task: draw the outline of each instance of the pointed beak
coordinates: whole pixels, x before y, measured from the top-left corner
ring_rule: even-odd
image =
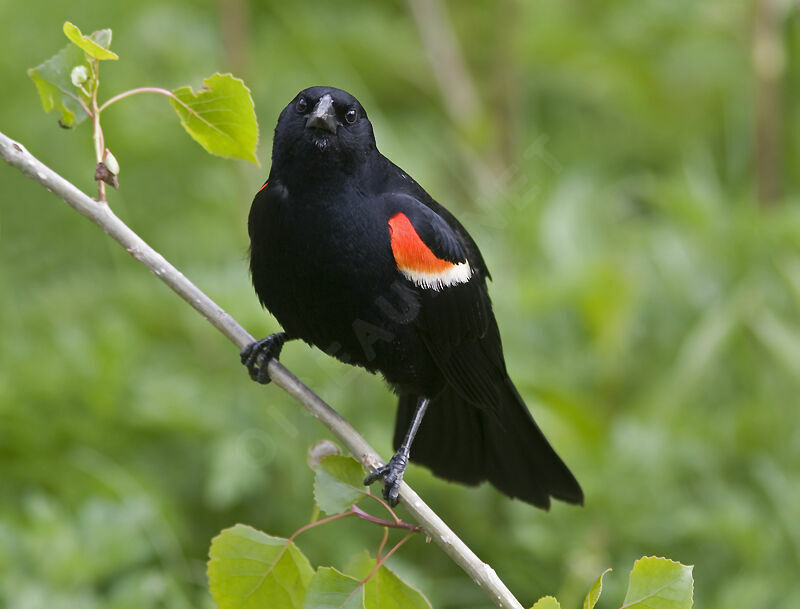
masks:
[[[319,101],[313,110],[306,122],[306,128],[314,128],[328,131],[334,134],[337,132],[338,125],[335,114],[333,101],[330,95],[326,93]]]

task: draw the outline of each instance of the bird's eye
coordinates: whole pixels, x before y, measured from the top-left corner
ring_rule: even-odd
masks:
[[[355,123],[358,117],[357,111],[353,108],[352,108],[347,111],[345,115],[345,119],[348,124],[352,124]]]
[[[297,101],[296,105],[296,109],[298,113],[304,113],[307,109],[308,105],[306,100],[303,96]]]

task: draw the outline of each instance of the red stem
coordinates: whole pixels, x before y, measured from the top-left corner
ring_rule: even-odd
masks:
[[[110,105],[120,100],[133,95],[146,92],[163,94],[172,98],[176,97],[169,91],[165,89],[153,87],[144,87],[142,88],[132,89],[119,94],[111,98],[105,102],[99,107],[99,111],[101,111]]]
[[[353,511],[349,512],[345,512],[328,517],[305,525],[296,531],[290,536],[289,541],[293,541],[299,534],[305,531],[320,525],[344,518],[356,515]]]
[[[154,87],[142,87],[140,88],[132,89],[119,94],[111,98],[105,102],[98,108],[98,112],[102,112],[108,106],[120,100],[130,96],[142,93],[157,93],[169,97],[185,108],[189,113],[195,116],[198,116],[196,112],[170,91],[162,88]]]
[[[376,555],[378,559],[380,559],[384,548],[387,541],[388,541],[389,529],[388,527],[384,527],[384,532],[382,540],[378,548]]]
[[[412,533],[423,531],[420,526],[404,522],[398,519],[394,522],[376,517],[364,511],[355,505],[351,505],[351,513],[366,521],[389,528],[397,528],[407,530]]]
[[[401,547],[404,543],[410,539],[414,532],[410,532],[400,540],[384,557],[377,559],[376,565],[368,575],[361,581],[361,585],[363,585],[375,574],[391,555]]]
[[[355,505],[351,505],[349,511],[334,515],[305,525],[296,531],[290,536],[289,540],[293,541],[299,534],[317,526],[348,517],[355,516],[361,519],[387,528],[388,535],[388,528],[406,529],[411,534],[423,531],[421,526],[408,523],[399,520],[394,522],[376,517],[362,510]],[[385,539],[381,546],[385,543]]]
[[[391,514],[394,519],[396,523],[403,522],[397,515],[394,511],[384,500],[377,496],[367,491],[367,496],[371,497],[377,501]]]

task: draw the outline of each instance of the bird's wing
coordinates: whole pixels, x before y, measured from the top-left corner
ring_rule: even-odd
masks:
[[[420,311],[416,321],[420,336],[448,382],[464,398],[479,407],[496,412],[500,399],[498,392],[506,376],[501,343],[486,287],[483,261],[470,252],[463,239],[449,223],[431,208],[410,195],[394,194],[384,198],[387,206],[391,250],[399,272],[413,286],[420,298]]]
[[[388,169],[384,175],[388,175],[387,182],[388,188],[406,193],[431,210],[447,223],[469,258],[472,266],[480,271],[486,279],[491,279],[490,273],[479,249],[471,236],[456,217],[434,199],[410,176],[400,168],[389,160],[383,157]]]

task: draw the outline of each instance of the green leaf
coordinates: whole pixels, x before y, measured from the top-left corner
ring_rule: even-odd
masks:
[[[539,599],[532,607],[531,609],[561,609],[560,604],[556,598],[552,596],[544,596]]]
[[[691,609],[693,602],[693,588],[692,567],[665,558],[651,557],[643,557],[635,562],[630,575],[629,585],[622,609]]]
[[[602,573],[593,585],[584,600],[583,609],[593,609],[599,598],[602,591],[602,581],[604,576],[613,569],[609,568]]]
[[[335,514],[343,512],[366,495],[367,491],[363,484],[364,473],[360,464],[353,458],[341,455],[328,455],[321,460],[316,472],[314,486],[314,494],[316,502],[320,509],[329,514]]]
[[[224,530],[212,540],[208,565],[208,576],[211,594],[219,609],[259,609],[263,607],[278,607],[290,609],[301,609],[314,572],[307,559],[295,544],[286,539],[273,537],[244,525],[239,524]]]
[[[403,581],[385,566],[381,566],[364,585],[364,609],[432,609],[429,601],[418,591]],[[378,563],[365,551],[358,555],[351,563],[348,569],[354,575],[362,580],[368,576]]]
[[[315,574],[307,591],[303,609],[361,609],[363,605],[363,591],[360,580],[344,574],[331,567],[320,567]]]
[[[243,81],[228,74],[215,74],[204,80],[204,88],[198,92],[194,92],[188,85],[171,91],[179,101],[170,98],[170,102],[180,118],[182,125],[191,136],[210,153],[222,156],[238,158],[250,161],[258,165],[255,153],[258,140],[258,129],[253,100]]]
[[[363,550],[349,561],[346,570],[348,574],[361,580],[362,580],[368,576],[376,564],[375,559],[372,558],[367,550]]]
[[[63,30],[68,39],[85,52],[89,57],[99,60],[119,60],[118,55],[109,50],[112,34],[111,29],[104,29],[96,31],[89,36],[83,35],[78,27],[68,21],[63,24]]]
[[[61,115],[59,122],[62,127],[72,128],[87,118],[88,114],[78,100],[81,91],[73,85],[71,75],[73,69],[78,66],[88,67],[88,63],[84,52],[70,43],[53,56],[38,66],[28,70],[28,74],[36,86],[44,109],[48,113],[56,109]]]

